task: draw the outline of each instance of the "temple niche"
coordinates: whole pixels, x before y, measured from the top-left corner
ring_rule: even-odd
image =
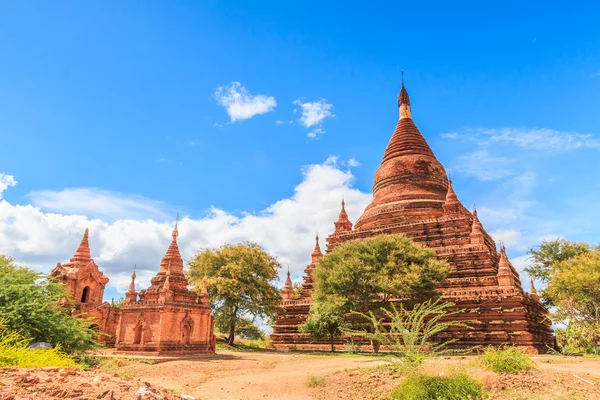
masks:
[[[169,352],[215,352],[215,343],[213,331],[213,321],[208,294],[205,285],[200,294],[187,289],[188,282],[183,272],[183,263],[177,243],[178,232],[177,224],[173,230],[171,244],[161,261],[159,272],[152,280],[149,288],[137,292],[135,288],[135,271],[132,276],[132,280],[121,310],[117,333],[116,349],[120,351],[139,351],[160,353]]]
[[[475,321],[473,330],[459,329],[444,333],[445,337],[457,339],[452,347],[465,348],[480,345],[515,345],[533,352],[544,352],[555,344],[547,309],[540,301],[533,288],[530,294],[523,290],[518,272],[510,262],[503,245],[498,252],[496,244],[480,222],[476,210],[469,212],[459,200],[445,170],[412,120],[409,95],[403,83],[398,97],[399,119],[374,178],[373,199],[353,226],[345,210],[344,201],[333,233],[327,239],[327,252],[348,241],[358,240],[382,234],[402,234],[419,244],[432,248],[438,258],[446,261],[452,269],[445,282],[438,286],[445,299],[456,304],[455,308],[466,310],[454,318]],[[325,349],[330,345],[324,342],[311,342],[309,334],[300,334],[298,328],[307,318],[312,300],[310,295],[313,287],[312,272],[314,265],[305,274],[301,299],[286,298],[281,303],[284,312],[279,315],[273,328],[272,343],[276,348]],[[344,342],[340,338],[337,343],[340,347]]]
[[[103,302],[104,291],[109,278],[104,275],[91,257],[91,253],[89,245],[89,230],[86,229],[79,246],[70,261],[66,263],[60,263],[51,271],[50,276],[65,284],[69,293],[74,301],[74,304],[68,304],[65,298],[61,303],[66,307],[73,307],[72,314],[77,315],[91,317],[95,319],[95,326],[99,332],[98,340],[108,345],[114,344],[116,328],[118,317],[118,309],[107,302]]]

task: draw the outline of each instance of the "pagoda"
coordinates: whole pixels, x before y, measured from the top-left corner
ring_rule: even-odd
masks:
[[[50,276],[66,285],[67,291],[70,295],[72,302],[63,299],[60,304],[65,307],[72,307],[72,314],[77,316],[93,318],[94,322],[92,326],[99,332],[98,340],[109,345],[113,345],[119,310],[107,302],[103,302],[104,291],[109,279],[100,270],[98,266],[92,258],[89,243],[89,229],[86,229],[79,245],[73,257],[66,263],[57,263],[56,267],[50,272]]]
[[[451,269],[447,279],[438,286],[445,300],[455,303],[455,309],[465,310],[454,318],[473,321],[473,330],[457,329],[445,333],[443,339],[457,339],[453,346],[457,348],[493,345],[515,345],[532,352],[544,352],[555,345],[547,310],[534,292],[528,293],[523,290],[518,272],[510,262],[503,245],[498,251],[494,241],[481,224],[476,211],[471,212],[462,205],[445,170],[414,123],[411,114],[410,99],[403,80],[398,99],[399,119],[374,178],[373,199],[353,226],[345,210],[344,202],[333,232],[327,239],[327,252],[348,241],[359,240],[382,234],[402,234],[418,244],[431,248],[439,259],[446,261]],[[310,294],[313,284],[311,273],[314,265],[306,271],[301,298],[282,300],[283,313],[279,315],[273,328],[272,343],[276,348],[288,348],[292,345],[300,349],[326,348],[326,342],[311,342],[309,335],[299,333],[298,326],[306,320],[312,301]],[[336,344],[344,344],[341,338]]]
[[[117,333],[116,350],[121,351],[140,351],[157,353],[174,352],[215,352],[215,345],[213,331],[213,319],[205,284],[199,294],[188,289],[188,282],[183,271],[183,263],[177,243],[178,229],[176,224],[172,234],[172,240],[165,255],[161,260],[159,272],[151,281],[151,287],[137,292],[135,286],[135,270],[122,307]]]

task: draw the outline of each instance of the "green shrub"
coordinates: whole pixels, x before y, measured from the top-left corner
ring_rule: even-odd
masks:
[[[31,349],[27,347],[32,342],[18,333],[7,329],[5,320],[0,320],[0,368],[7,367],[17,367],[21,368],[42,367],[77,368],[81,368],[73,359],[73,358],[62,352],[59,347],[46,349]]]
[[[391,396],[392,400],[465,400],[469,399],[474,400],[484,398],[484,392],[483,385],[463,371],[457,371],[448,376],[430,376],[422,374],[409,375],[400,385],[396,387]]]
[[[494,372],[499,372],[512,373],[525,371],[529,371],[535,368],[535,363],[528,355],[521,350],[515,347],[495,348],[487,347],[479,359],[484,368]]]
[[[306,386],[310,387],[323,386],[325,383],[324,377],[315,375],[313,375],[309,373],[306,382],[305,381]]]

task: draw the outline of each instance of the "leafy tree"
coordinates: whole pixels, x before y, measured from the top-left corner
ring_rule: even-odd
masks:
[[[554,315],[555,320],[564,322],[568,324],[567,330],[572,342],[586,343],[592,346],[597,355],[600,342],[600,247],[596,249],[581,253],[574,257],[560,261],[554,267],[549,281],[543,293],[551,298],[556,308]]]
[[[312,338],[317,340],[324,339],[330,339],[331,351],[334,352],[335,348],[334,344],[335,338],[342,335],[342,328],[344,324],[344,314],[341,305],[339,301],[330,301],[328,302],[317,302],[311,307],[310,314],[305,323],[300,326],[300,332],[305,333],[310,333]]]
[[[346,312],[353,311],[365,312],[374,301],[385,306],[392,298],[407,299],[418,302],[423,301],[435,296],[436,284],[446,277],[448,268],[445,262],[436,260],[432,250],[415,244],[409,239],[400,235],[381,235],[360,241],[354,241],[342,244],[321,260],[314,271],[315,281],[315,302],[327,302],[331,298],[337,298],[336,303],[340,304]]]
[[[248,318],[252,320],[259,318],[270,320],[276,316],[281,297],[279,292],[274,285],[280,265],[277,260],[256,243],[247,242],[235,245],[228,244],[216,249],[210,249],[202,251],[191,260],[188,275],[191,283],[200,289],[205,282],[216,317],[225,328],[227,336],[227,343],[233,346],[237,324]]]
[[[344,316],[353,311],[366,312],[371,308],[379,312],[378,308],[388,306],[391,299],[400,299],[419,302],[436,296],[436,284],[444,279],[448,271],[446,263],[435,259],[433,251],[427,248],[416,245],[406,237],[399,235],[380,235],[366,240],[345,243],[335,249],[321,260],[314,271],[315,285],[315,302],[311,308],[310,315],[303,329],[312,333],[313,338],[323,337],[326,333],[332,341],[334,336],[340,336],[343,326]],[[347,319],[355,325],[361,325],[356,317]],[[374,351],[378,350],[378,342],[373,341]]]
[[[534,279],[540,280],[545,283],[551,280],[553,274],[560,262],[569,260],[592,249],[588,243],[574,242],[563,239],[549,241],[543,241],[541,245],[532,247],[528,252],[532,263],[524,270]]]
[[[67,306],[71,301],[64,285],[25,267],[17,266],[11,258],[0,255],[0,313],[8,331],[14,331],[37,342],[48,342],[55,345],[60,345],[63,351],[72,352],[86,350],[95,346],[97,333],[91,329],[92,320],[72,317],[70,312],[72,308],[59,306],[60,299],[67,299]]]
[[[244,338],[245,339],[255,340],[264,338],[264,333],[255,323],[252,319],[248,318],[241,318],[236,322],[235,332],[235,336]],[[227,318],[222,318],[224,317],[220,314],[217,313],[214,315],[215,327],[218,332],[229,332],[230,327]]]

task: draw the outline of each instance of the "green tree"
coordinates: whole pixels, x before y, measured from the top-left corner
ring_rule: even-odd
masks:
[[[334,352],[335,348],[334,342],[336,337],[342,336],[342,328],[344,325],[344,314],[341,305],[339,301],[331,301],[329,302],[317,302],[311,307],[310,314],[305,323],[300,326],[300,332],[305,333],[310,333],[312,339],[318,340],[325,339],[330,339],[331,351]]]
[[[279,291],[274,285],[280,266],[279,262],[256,243],[247,242],[235,245],[225,245],[217,249],[210,249],[202,251],[191,260],[188,275],[191,283],[199,289],[206,284],[216,318],[225,329],[228,344],[233,346],[236,330],[236,325],[245,319],[261,318],[268,321],[275,317],[279,309],[278,305],[281,299]]]
[[[539,246],[535,246],[530,249],[528,253],[530,256],[531,264],[524,270],[534,279],[540,280],[545,283],[551,280],[553,274],[560,262],[569,260],[579,255],[590,251],[592,248],[588,243],[574,242],[563,239],[549,241],[543,241]]]
[[[554,315],[555,322],[561,321],[567,324],[567,330],[573,341],[593,346],[596,355],[600,341],[600,248],[581,253],[574,257],[558,262],[553,269],[546,288],[543,292],[545,296],[551,298],[556,308]]]
[[[360,241],[354,241],[342,244],[321,260],[314,271],[315,281],[315,302],[327,302],[333,296],[346,312],[353,311],[365,312],[374,301],[384,306],[392,299],[409,299],[416,302],[424,301],[436,295],[436,284],[445,279],[448,271],[447,263],[435,259],[432,249],[414,244],[410,239],[400,235],[381,235]]]
[[[306,332],[311,332],[313,338],[323,337],[323,332],[340,336],[343,326],[344,316],[353,311],[365,313],[371,309],[381,314],[380,308],[388,307],[390,300],[405,300],[416,303],[436,297],[436,284],[446,277],[448,270],[446,262],[436,260],[432,250],[415,244],[409,239],[400,235],[380,235],[372,238],[342,244],[322,259],[314,270],[315,288],[314,298],[315,302],[311,308],[308,320],[302,329]],[[360,321],[355,316],[345,319],[360,327]],[[373,346],[376,352],[379,346],[374,338]],[[369,319],[363,318],[363,323]]]
[[[15,264],[13,259],[0,255],[0,313],[9,331],[14,331],[37,342],[48,342],[54,345],[60,345],[63,350],[69,352],[74,352],[86,350],[95,346],[97,333],[90,328],[92,323],[90,319],[73,317],[70,312],[73,307],[58,306],[61,299],[67,299],[67,305],[72,301],[64,285],[25,267],[21,267]]]

